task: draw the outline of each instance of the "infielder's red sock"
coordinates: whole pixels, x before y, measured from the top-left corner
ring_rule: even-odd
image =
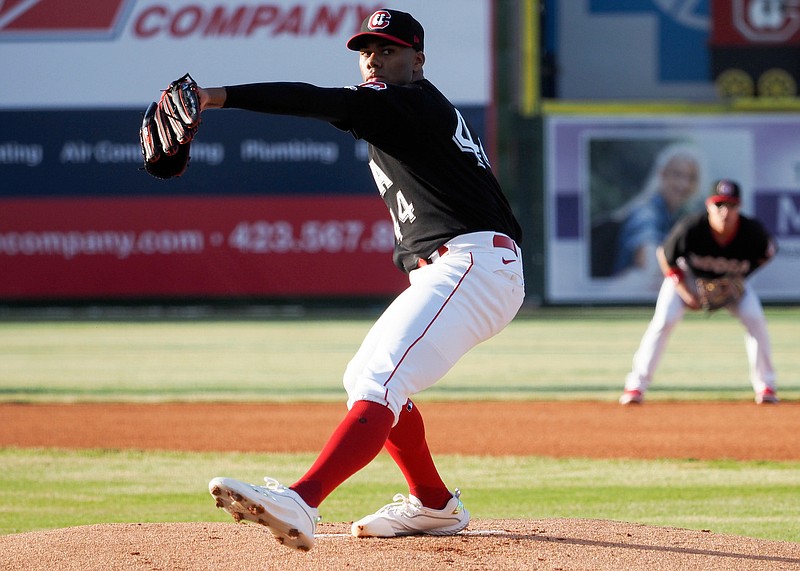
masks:
[[[313,465],[303,477],[290,487],[300,495],[310,507],[317,507],[339,485],[374,459],[382,449],[394,421],[394,414],[385,406],[377,403],[365,401],[357,401],[333,433]]]
[[[394,426],[389,434],[385,447],[404,475],[409,486],[410,493],[419,499],[424,506],[434,509],[442,509],[452,497],[452,493],[448,489],[442,480],[435,466],[425,438],[425,429],[422,417],[416,405],[409,403],[401,412],[398,423]]]

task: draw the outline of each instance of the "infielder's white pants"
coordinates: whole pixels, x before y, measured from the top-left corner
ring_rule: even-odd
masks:
[[[666,348],[669,337],[673,329],[685,314],[686,306],[677,292],[674,284],[671,279],[665,279],[659,292],[653,317],[634,356],[632,370],[626,377],[625,390],[637,390],[644,393],[650,385],[657,367]],[[768,387],[775,390],[776,376],[771,357],[771,347],[766,320],[759,297],[747,284],[744,295],[737,305],[729,307],[728,311],[739,320],[745,328],[745,345],[750,371],[750,379],[754,392],[759,393]]]
[[[385,404],[395,415],[395,422],[410,397],[433,385],[471,348],[497,334],[513,319],[523,302],[524,286],[521,252],[493,246],[494,232],[479,232],[460,236],[447,243],[448,253],[409,274],[410,285],[390,305],[371,328],[357,352],[346,368],[343,381],[348,397],[348,409],[359,399]]]

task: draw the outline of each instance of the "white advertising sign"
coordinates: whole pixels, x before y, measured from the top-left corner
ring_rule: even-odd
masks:
[[[547,119],[546,137],[548,174],[546,179],[547,211],[547,299],[559,303],[592,302],[654,302],[663,279],[655,259],[655,247],[660,244],[676,220],[685,213],[701,210],[713,180],[726,177],[740,182],[743,192],[742,213],[759,219],[776,239],[780,251],[773,261],[755,273],[751,282],[765,301],[796,302],[800,297],[798,285],[800,269],[800,142],[797,136],[800,122],[796,115],[730,115],[554,116]],[[669,166],[676,157],[692,163],[690,182],[678,184],[667,176],[678,171]],[[683,203],[675,207],[678,195]]]
[[[103,107],[141,107],[156,97],[159,89],[188,71],[202,85],[210,86],[265,81],[302,81],[324,86],[348,85],[360,82],[356,54],[345,47],[346,40],[358,31],[363,18],[384,5],[376,2],[351,2],[340,0],[274,0],[270,2],[206,0],[14,0],[0,3],[0,109]],[[426,75],[456,104],[487,104],[490,94],[491,0],[395,0],[390,7],[412,13],[425,28]]]

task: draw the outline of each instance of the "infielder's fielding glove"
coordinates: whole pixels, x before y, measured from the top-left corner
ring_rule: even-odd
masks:
[[[182,77],[170,83],[158,102],[152,102],[146,110],[139,133],[145,171],[154,177],[164,179],[180,176],[185,172],[189,162],[191,142],[196,134],[200,121],[200,106],[196,83],[188,73]]]
[[[707,311],[711,311],[735,304],[740,300],[744,293],[745,287],[743,278],[732,276],[726,276],[712,279],[708,278],[696,278],[696,283],[699,300],[702,308]]]

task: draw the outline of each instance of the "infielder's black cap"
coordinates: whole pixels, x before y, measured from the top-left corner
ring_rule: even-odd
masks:
[[[722,179],[715,182],[712,187],[710,198],[713,203],[727,202],[739,204],[741,199],[741,193],[740,186],[734,181],[727,179]]]
[[[350,38],[346,45],[351,50],[358,51],[369,39],[383,39],[404,46],[413,48],[418,51],[424,51],[424,30],[420,23],[407,13],[396,10],[380,9],[368,16],[363,22],[359,33]]]

